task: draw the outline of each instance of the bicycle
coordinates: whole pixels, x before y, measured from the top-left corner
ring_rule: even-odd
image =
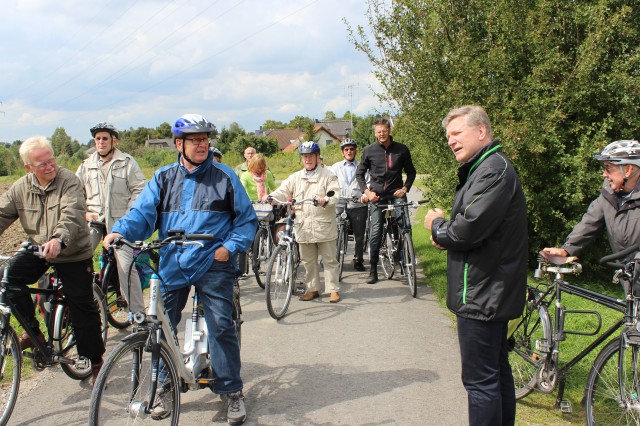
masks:
[[[343,211],[337,215],[338,236],[337,241],[337,257],[339,268],[338,280],[342,282],[342,271],[343,273],[344,262],[348,248],[349,234],[351,231],[351,223],[346,211],[346,206],[348,202],[359,202],[359,197],[340,197],[338,202],[344,203]]]
[[[582,402],[586,407],[587,424],[612,424],[624,419],[627,424],[637,424],[640,419],[640,381],[638,370],[640,340],[639,323],[640,298],[636,294],[640,293],[638,258],[624,264],[611,262],[640,250],[638,245],[602,258],[600,263],[619,269],[614,276],[614,283],[622,284],[625,294],[624,300],[606,295],[570,284],[563,279],[566,274],[579,274],[583,268],[571,258],[554,257],[541,252],[535,275],[538,279],[548,276],[554,277],[550,285],[527,286],[526,305],[522,317],[509,322],[508,342],[510,350],[509,359],[513,372],[517,399],[523,398],[535,390],[549,394],[557,388],[556,407],[565,413],[572,413],[571,403],[563,398],[567,372],[622,327],[621,335],[608,342],[596,357],[585,385],[585,395]],[[569,335],[596,336],[602,328],[602,318],[599,312],[592,310],[567,310],[562,303],[562,293],[571,294],[617,311],[622,314],[621,318],[563,366],[559,366],[560,344]],[[567,314],[590,315],[598,321],[595,330],[566,330],[565,325]],[[556,310],[550,314],[551,306]]]
[[[0,260],[6,265],[0,283],[0,371],[2,372],[0,384],[0,425],[6,425],[16,404],[21,378],[21,371],[24,357],[31,359],[35,369],[39,371],[59,364],[67,376],[75,380],[84,380],[92,375],[91,361],[78,355],[73,327],[64,295],[62,289],[63,283],[57,276],[55,265],[51,264],[53,271],[47,279],[51,286],[46,288],[37,288],[12,286],[8,277],[10,262],[13,256],[29,253],[36,255],[40,252],[40,247],[27,241],[22,243],[20,249],[11,256],[0,256]],[[47,331],[45,344],[41,341],[22,315],[15,308],[13,297],[25,292],[46,297],[44,319]],[[106,343],[107,335],[106,309],[100,288],[94,285],[93,290],[94,299],[98,307],[102,328],[102,338]],[[31,351],[21,351],[16,333],[11,323],[12,315],[29,336],[33,344]]]
[[[155,273],[150,281],[150,303],[147,314],[140,312],[135,313],[132,333],[123,339],[105,361],[96,381],[91,398],[89,417],[89,425],[146,423],[178,425],[180,410],[180,393],[211,387],[215,379],[212,374],[208,343],[208,333],[197,290],[193,298],[192,315],[186,320],[184,348],[181,352],[175,330],[170,323],[160,292],[161,278]],[[170,231],[167,238],[150,242],[130,242],[124,239],[117,239],[116,246],[123,244],[150,254],[151,259],[158,265],[159,256],[157,251],[168,245],[204,245],[197,240],[212,241],[214,236],[207,234],[186,234],[182,231]],[[240,290],[237,278],[234,282],[232,317],[239,341],[241,337],[241,325]],[[154,409],[163,407],[167,417],[153,417]],[[161,377],[165,382],[159,383]]]
[[[277,320],[283,317],[286,313],[293,294],[304,294],[304,286],[293,289],[296,283],[300,257],[298,244],[295,238],[294,230],[295,212],[294,206],[306,203],[312,203],[317,206],[317,196],[298,201],[294,199],[283,201],[272,198],[269,200],[286,207],[285,229],[278,234],[279,241],[269,260],[266,277],[265,292],[267,309],[271,317]],[[335,192],[329,191],[326,196],[332,197]]]
[[[265,287],[265,283],[268,261],[274,249],[275,245],[273,236],[271,223],[275,218],[272,205],[265,203],[253,203],[254,208],[259,221],[258,227],[251,250],[252,254],[252,266],[257,283],[263,290]]]
[[[412,239],[412,232],[411,227],[408,223],[405,228],[396,215],[400,212],[408,222],[409,218],[408,207],[416,208],[420,205],[431,201],[427,198],[426,200],[388,204],[378,204],[378,208],[383,208],[384,220],[382,231],[382,241],[380,246],[379,257],[386,279],[392,279],[396,268],[396,264],[400,265],[402,274],[406,278],[411,296],[415,298],[417,295],[417,280],[415,251]]]
[[[129,326],[131,322],[129,311],[128,304],[121,292],[117,263],[113,248],[103,248],[100,258],[100,270],[94,273],[94,284],[101,288],[102,292],[105,297],[105,303],[107,307],[107,317],[109,324],[118,329],[123,329]],[[105,222],[94,221],[90,221],[89,226],[96,229],[103,237],[107,234]],[[137,273],[134,267],[133,273]]]

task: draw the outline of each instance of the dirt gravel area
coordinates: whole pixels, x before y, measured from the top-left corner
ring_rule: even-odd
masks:
[[[19,248],[21,242],[25,241],[26,235],[22,229],[19,222],[15,221],[0,237],[0,254],[9,254]],[[4,194],[10,187],[12,183],[4,183],[0,183],[0,194]]]

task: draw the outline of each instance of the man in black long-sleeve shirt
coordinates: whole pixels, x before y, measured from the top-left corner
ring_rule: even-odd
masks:
[[[361,200],[364,204],[369,202],[369,214],[371,218],[371,229],[369,241],[370,247],[370,272],[367,283],[374,284],[378,281],[377,268],[380,246],[382,239],[382,226],[383,222],[382,211],[378,204],[398,203],[406,202],[406,194],[415,180],[416,174],[409,149],[404,145],[394,141],[390,134],[390,121],[384,118],[379,118],[374,121],[374,131],[377,141],[364,149],[362,159],[356,172],[356,179],[363,193]],[[405,226],[410,226],[408,215],[408,209],[404,208],[401,223]],[[403,170],[406,174],[406,180],[403,184]],[[369,171],[369,181],[367,186],[366,175]]]

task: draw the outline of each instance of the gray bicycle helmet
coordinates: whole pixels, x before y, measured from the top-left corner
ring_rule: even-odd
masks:
[[[320,153],[320,149],[319,145],[315,142],[311,141],[307,141],[302,143],[299,148],[299,152],[301,155],[304,154]]]
[[[182,135],[198,133],[205,133],[209,134],[215,131],[215,126],[205,118],[198,114],[185,114],[176,121],[172,128],[172,133],[179,139]]]
[[[640,142],[635,140],[619,140],[611,143],[604,148],[600,153],[595,155],[594,158],[599,161],[607,161],[619,165],[631,164],[640,167]]]
[[[222,152],[218,149],[214,147],[211,147],[210,150],[211,151],[213,152],[213,156],[216,157],[218,157],[220,160],[222,157]]]
[[[349,146],[357,147],[357,142],[349,138],[345,138],[340,145],[340,147],[341,151],[344,147]]]
[[[110,123],[106,122],[100,122],[93,126],[90,130],[92,137],[95,137],[96,133],[101,131],[105,131],[109,133],[114,137],[119,140],[119,133],[117,129]]]

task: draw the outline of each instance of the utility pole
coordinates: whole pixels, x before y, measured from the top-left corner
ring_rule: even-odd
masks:
[[[351,133],[353,130],[353,90],[354,86],[359,86],[359,84],[355,84],[351,83],[346,88],[348,91],[349,96],[350,100],[350,125]]]

